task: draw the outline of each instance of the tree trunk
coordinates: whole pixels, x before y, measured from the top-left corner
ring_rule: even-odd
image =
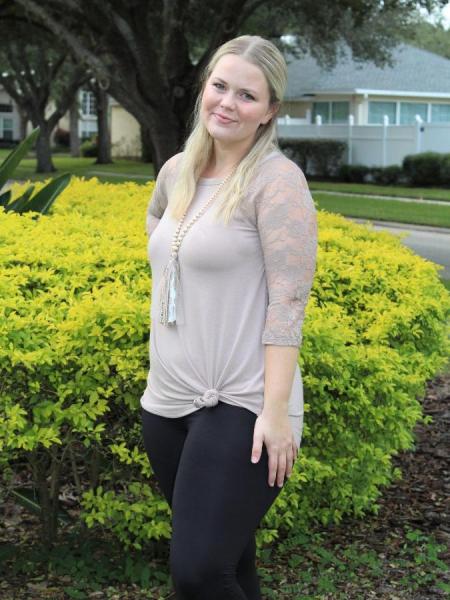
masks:
[[[108,164],[113,162],[111,158],[111,146],[108,113],[108,94],[95,83],[94,90],[96,100],[98,132],[97,138],[98,154],[95,164]]]
[[[22,111],[18,105],[16,105],[18,109],[19,115],[19,136],[21,141],[24,140],[27,134],[27,130],[28,118],[24,111]]]
[[[69,116],[70,122],[70,155],[73,157],[80,157],[80,141],[78,129],[79,117],[79,109],[78,98],[76,97],[73,103],[70,108]]]
[[[42,122],[34,124],[34,127],[40,126],[40,133],[36,142],[37,167],[36,172],[39,173],[48,173],[56,171],[52,161],[50,140],[51,132],[47,122]]]
[[[46,555],[53,549],[57,535],[57,521],[54,513],[55,509],[55,505],[51,496],[48,482],[47,481],[50,461],[48,456],[35,451],[31,454],[30,461],[33,471],[33,477],[38,495],[40,509],[39,516],[41,531],[40,539],[42,549]]]
[[[148,128],[141,125],[140,129],[141,141],[142,152],[141,153],[141,161],[148,163],[153,163],[154,161],[153,157],[155,153],[152,142],[150,130]]]

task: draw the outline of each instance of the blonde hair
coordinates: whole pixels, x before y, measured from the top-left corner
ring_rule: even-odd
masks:
[[[265,124],[261,124],[256,132],[254,144],[241,160],[234,173],[221,190],[222,201],[218,203],[215,215],[223,217],[225,223],[228,223],[238,205],[254,174],[261,159],[268,153],[278,148],[276,124],[276,115],[284,95],[287,83],[287,67],[284,57],[273,43],[259,36],[253,35],[243,35],[226,42],[217,49],[204,69],[200,79],[200,91],[197,97],[191,121],[191,131],[184,144],[176,181],[171,194],[170,213],[177,220],[181,218],[193,199],[198,179],[210,160],[213,149],[213,139],[201,119],[200,114],[202,98],[206,83],[220,58],[228,54],[238,55],[261,69],[267,82],[270,96],[269,106],[278,105],[271,119]]]

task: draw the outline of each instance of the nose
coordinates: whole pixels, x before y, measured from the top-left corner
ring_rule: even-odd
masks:
[[[225,108],[232,109],[234,108],[235,102],[233,92],[230,90],[223,95],[221,99],[220,106]]]

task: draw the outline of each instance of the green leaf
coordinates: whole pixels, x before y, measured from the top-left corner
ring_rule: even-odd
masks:
[[[6,206],[9,201],[11,197],[11,190],[9,190],[0,195],[0,206]]]
[[[33,145],[39,135],[40,129],[38,126],[37,128],[33,130],[31,134],[24,140],[8,155],[0,166],[0,190],[11,176],[17,166]]]
[[[41,511],[41,506],[39,500],[39,495],[36,488],[19,487],[11,490],[13,495],[14,495],[19,503],[30,512],[39,515]],[[70,523],[74,520],[67,511],[62,508],[58,508],[58,520],[63,523]]]
[[[57,197],[67,186],[71,178],[71,173],[66,173],[54,179],[35,195],[28,204],[23,212],[30,211],[40,212],[42,214],[46,214]]]
[[[9,212],[11,211],[19,213],[23,212],[23,210],[30,198],[34,190],[35,186],[31,184],[23,194],[5,207],[5,212]]]

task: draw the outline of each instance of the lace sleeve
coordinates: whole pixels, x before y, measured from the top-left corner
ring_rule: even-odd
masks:
[[[289,162],[278,166],[277,174],[266,183],[258,195],[257,208],[257,225],[263,252],[269,300],[262,340],[263,344],[283,345],[300,347],[302,340],[302,329],[305,311],[313,281],[316,264],[318,230],[316,209],[303,173],[295,163]]]

